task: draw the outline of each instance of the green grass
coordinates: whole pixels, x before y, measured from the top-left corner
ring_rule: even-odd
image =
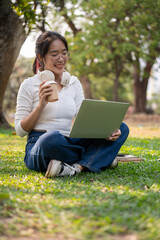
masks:
[[[23,160],[26,138],[22,139],[8,131],[1,131],[0,136],[0,239],[21,239],[24,237],[31,239],[51,239],[64,240],[68,239],[77,240],[89,240],[87,239],[98,240],[123,239],[128,236],[127,240],[134,235],[134,239],[151,240],[156,240],[160,239],[160,162],[158,159],[160,155],[160,139],[156,138],[150,139],[129,138],[124,146],[122,147],[121,152],[133,154],[143,158],[145,162],[135,163],[120,163],[118,169],[105,171],[100,174],[88,173],[83,173],[77,176],[52,179],[46,179],[43,174],[28,170],[25,166]]]

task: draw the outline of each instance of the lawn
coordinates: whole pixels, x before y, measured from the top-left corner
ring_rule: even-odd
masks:
[[[156,240],[160,239],[160,137],[157,138],[143,134],[138,135],[138,128],[134,128],[134,135],[131,134],[125,144],[121,149],[121,153],[129,153],[143,158],[144,162],[134,163],[119,163],[118,169],[105,171],[100,174],[88,173],[83,173],[77,176],[51,179],[46,179],[43,174],[28,170],[25,166],[23,160],[26,138],[22,139],[8,131],[0,131],[0,240],[10,239],[32,240],[49,240],[53,239],[60,240],[130,240]]]

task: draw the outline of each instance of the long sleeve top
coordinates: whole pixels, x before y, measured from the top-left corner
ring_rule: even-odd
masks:
[[[69,136],[72,120],[74,116],[78,113],[79,109],[84,97],[82,86],[79,80],[75,76],[71,76],[70,81],[68,85],[63,87],[59,93],[59,100],[55,102],[49,102],[42,111],[40,116],[34,128],[34,129],[50,131],[58,131],[65,136]],[[17,103],[15,117],[15,128],[16,132],[20,137],[24,137],[28,133],[22,128],[21,124],[21,120],[28,116],[37,106],[39,103],[39,86],[41,83],[38,73],[32,77],[25,79],[21,85],[18,94],[17,99]]]

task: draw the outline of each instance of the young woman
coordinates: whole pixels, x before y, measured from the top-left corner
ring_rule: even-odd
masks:
[[[27,142],[24,160],[26,165],[29,169],[44,172],[46,172],[46,177],[65,176],[72,176],[84,170],[87,170],[99,173],[103,170],[109,167],[116,167],[118,163],[116,156],[128,136],[129,130],[126,124],[122,123],[121,127],[107,139],[94,139],[72,138],[68,137],[70,132],[72,120],[77,113],[84,98],[82,87],[80,81],[74,76],[67,75],[67,82],[65,75],[66,71],[65,69],[69,54],[67,42],[65,38],[56,32],[48,31],[41,34],[36,41],[36,58],[34,64],[33,63],[34,76],[24,80],[20,87],[17,99],[17,104],[15,118],[15,126],[17,134],[22,137],[28,134]],[[51,84],[47,84],[46,80],[43,81],[42,74],[46,70],[54,76],[55,81],[57,84],[59,100],[58,101],[52,102],[48,102],[48,98],[53,92]],[[41,67],[37,73],[36,68],[39,63]]]

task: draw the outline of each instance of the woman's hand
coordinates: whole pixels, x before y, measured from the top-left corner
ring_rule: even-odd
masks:
[[[109,141],[116,141],[121,135],[121,130],[119,129],[113,133],[112,134],[109,138],[106,139]]]
[[[47,104],[48,102],[47,97],[51,95],[53,90],[50,84],[46,84],[45,86],[46,81],[44,81],[40,84],[39,89],[39,107],[43,109]]]

